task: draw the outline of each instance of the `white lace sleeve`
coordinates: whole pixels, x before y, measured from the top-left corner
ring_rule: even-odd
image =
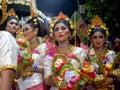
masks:
[[[7,68],[11,68],[15,70],[17,66],[17,62],[18,48],[15,38],[9,33],[4,31],[3,31],[1,32],[0,33],[0,71],[5,70]]]

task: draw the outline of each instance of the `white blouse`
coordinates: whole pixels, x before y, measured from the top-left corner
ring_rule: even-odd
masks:
[[[18,51],[18,47],[15,39],[10,33],[5,31],[1,31],[0,34],[0,72],[1,72],[6,69],[8,68],[12,68],[12,69],[16,70],[17,66],[17,61]]]
[[[25,89],[30,88],[37,85],[41,83],[43,83],[44,78],[43,77],[43,73],[40,73],[34,72],[32,76],[29,77],[29,76],[24,79],[21,77],[18,79],[18,83],[20,90],[27,90]],[[38,66],[44,66],[44,60],[41,56],[42,52],[41,51],[40,45],[36,48],[34,49],[37,50],[38,53],[32,53],[32,56],[34,60],[34,64],[32,65],[36,64]]]
[[[44,78],[46,78],[52,75],[52,67],[53,57],[52,57],[48,55],[47,56],[44,51],[47,50],[47,48],[44,43],[42,47],[43,47],[44,52],[43,50],[42,53],[43,51],[43,55],[44,53],[45,55],[44,60]],[[74,59],[71,60],[71,64],[77,69],[79,70],[81,68],[81,64],[82,64],[86,55],[85,51],[81,48],[79,47],[75,47],[77,48],[73,51],[75,52],[71,52],[80,60],[78,61]],[[56,87],[51,87],[50,90],[58,90],[58,88]]]

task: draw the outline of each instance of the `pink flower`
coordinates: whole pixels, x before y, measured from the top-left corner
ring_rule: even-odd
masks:
[[[80,80],[80,76],[73,76],[70,81],[71,83],[75,83],[79,81]]]
[[[69,82],[68,81],[67,85],[69,88],[73,88],[74,87],[73,83]]]
[[[22,58],[19,54],[18,56],[18,61],[19,63],[22,59]]]

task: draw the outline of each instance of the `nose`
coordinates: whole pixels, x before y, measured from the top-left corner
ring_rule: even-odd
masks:
[[[62,32],[61,28],[60,30],[59,28],[58,32]]]

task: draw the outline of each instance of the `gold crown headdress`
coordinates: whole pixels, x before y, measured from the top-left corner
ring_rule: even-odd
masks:
[[[0,21],[0,25],[2,25],[4,23],[8,16],[15,16],[17,19],[18,17],[15,12],[13,8],[11,9],[7,12],[7,5],[6,1],[3,0],[2,5],[2,17]]]
[[[93,31],[96,27],[100,27],[100,29],[105,30],[107,38],[109,34],[108,29],[106,26],[106,24],[102,22],[101,18],[97,15],[92,19],[91,25],[88,25],[88,31],[87,29],[88,39],[90,39],[90,37],[89,36],[91,35],[92,29]]]
[[[61,11],[58,16],[51,19],[49,23],[49,32],[51,37],[53,37],[53,29],[56,22],[60,20],[64,20],[68,22],[70,25],[70,29],[74,30],[70,39],[72,39],[75,35],[76,33],[74,29],[74,26],[70,18],[62,13]]]

